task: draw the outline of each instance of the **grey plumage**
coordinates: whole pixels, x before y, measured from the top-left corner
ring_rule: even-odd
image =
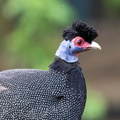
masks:
[[[86,95],[85,92],[85,88],[80,90],[78,93],[74,88],[74,82],[75,81],[71,81],[71,84],[73,87],[70,87],[69,82],[68,75],[65,70],[65,72],[56,71],[52,69],[48,71],[35,70],[25,69],[13,69],[15,70],[10,70],[4,71],[0,73],[0,81],[1,87],[6,88],[6,89],[0,91],[0,120],[76,120],[80,119],[81,115],[82,115],[85,103],[85,99]],[[82,73],[80,73],[81,78],[79,79],[84,79]],[[66,70],[68,70],[68,66],[67,65]],[[78,84],[78,87],[80,87],[80,84]]]

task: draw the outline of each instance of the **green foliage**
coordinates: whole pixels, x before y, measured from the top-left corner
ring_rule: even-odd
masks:
[[[120,0],[103,0],[104,5],[107,11],[107,13],[108,15],[114,17],[112,18],[116,17],[114,18],[119,17],[120,17],[119,13],[120,9]]]
[[[96,92],[95,93],[92,89],[88,89],[87,101],[85,109],[83,116],[84,119],[87,120],[92,120],[103,119],[105,117],[107,109],[107,104],[104,98],[100,93]]]
[[[105,0],[106,4],[110,5],[112,8],[112,6],[115,7],[120,8],[120,0]]]
[[[21,64],[29,66],[33,68],[45,68],[47,67],[49,62],[51,61],[52,55],[55,51],[54,52],[55,45],[53,41],[57,41],[58,42],[59,41],[54,39],[60,39],[55,35],[58,34],[58,29],[67,23],[71,18],[70,16],[71,12],[70,8],[61,0],[51,0],[53,1],[47,0],[10,0],[6,2],[4,9],[4,15],[11,21],[15,19],[16,19],[16,26],[15,28],[10,35],[8,35],[6,39],[9,40],[9,51],[11,51],[13,55],[14,60],[17,61],[22,58],[21,62],[17,62],[18,66]]]

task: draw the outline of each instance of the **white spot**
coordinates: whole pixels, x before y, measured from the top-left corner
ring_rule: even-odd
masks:
[[[5,87],[0,84],[0,92],[8,89],[8,88]]]

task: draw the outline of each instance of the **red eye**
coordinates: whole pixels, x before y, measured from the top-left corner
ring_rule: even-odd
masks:
[[[82,46],[83,42],[84,44],[84,39],[82,37],[78,36],[79,37],[76,37],[72,40],[75,45],[79,47]]]
[[[81,45],[82,44],[82,40],[78,40],[76,41],[78,45]]]

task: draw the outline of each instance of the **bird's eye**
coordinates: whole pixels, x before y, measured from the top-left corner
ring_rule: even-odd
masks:
[[[79,47],[83,46],[81,45],[84,44],[84,39],[83,38],[78,36],[79,37],[76,37],[72,40],[74,44],[75,45]]]
[[[79,45],[83,44],[82,43],[82,40],[78,40],[77,43]]]

